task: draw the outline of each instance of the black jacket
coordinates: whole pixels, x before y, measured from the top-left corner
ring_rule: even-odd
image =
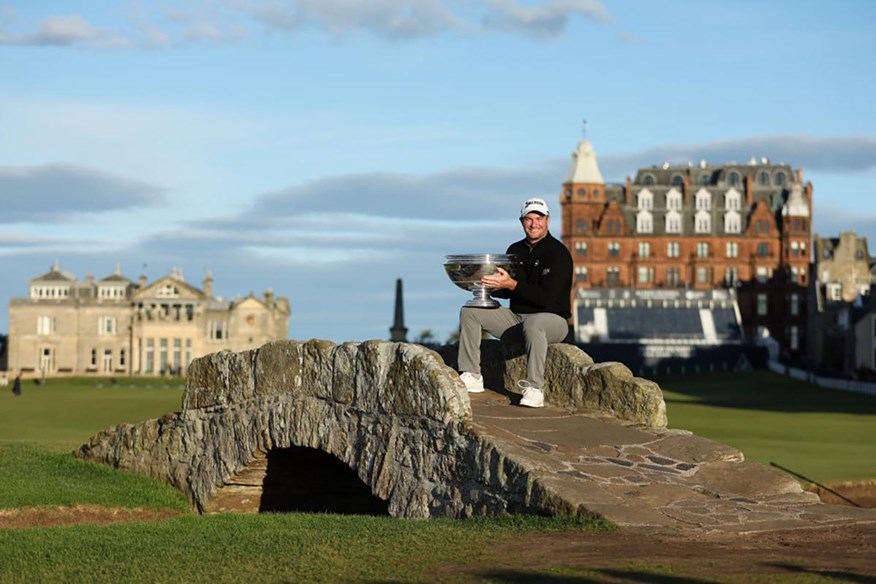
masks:
[[[514,278],[518,283],[515,291],[497,290],[491,294],[497,297],[510,298],[510,308],[514,313],[523,314],[542,312],[553,313],[567,319],[571,317],[571,294],[573,263],[571,255],[565,245],[548,233],[544,238],[532,246],[524,239],[510,245],[505,253],[517,255],[522,264]]]

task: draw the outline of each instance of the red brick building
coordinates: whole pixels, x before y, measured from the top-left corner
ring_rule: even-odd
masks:
[[[586,139],[581,141],[572,156],[572,164],[561,194],[563,240],[572,252],[575,267],[574,306],[581,290],[626,288],[705,291],[731,288],[736,290],[744,333],[749,340],[768,331],[789,357],[800,356],[806,347],[806,291],[810,261],[812,204],[812,184],[803,182],[802,170],[792,171],[789,165],[771,163],[766,159],[716,165],[704,162],[679,166],[665,165],[639,169],[634,179],[627,177],[625,184],[606,184],[602,179],[594,149]]]

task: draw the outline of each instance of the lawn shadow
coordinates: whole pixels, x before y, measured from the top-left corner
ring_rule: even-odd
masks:
[[[756,371],[749,373],[717,374],[700,374],[659,378],[654,379],[669,396],[664,396],[666,404],[698,404],[726,408],[767,411],[804,413],[841,413],[867,415],[876,414],[876,396],[847,391],[827,389],[766,371]],[[671,394],[687,397],[692,399],[676,399]]]

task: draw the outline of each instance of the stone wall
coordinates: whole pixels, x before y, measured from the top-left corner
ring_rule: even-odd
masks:
[[[237,353],[219,352],[194,360],[189,370],[181,412],[133,425],[123,424],[97,434],[76,452],[79,457],[158,478],[185,492],[196,510],[208,510],[210,501],[229,479],[273,449],[301,446],[320,450],[345,463],[378,498],[387,501],[391,516],[419,518],[522,512],[551,514],[575,511],[533,477],[528,470],[503,453],[489,436],[479,436],[471,429],[471,402],[457,375],[437,353],[418,345],[377,341],[340,344],[317,341],[276,341],[254,350]],[[595,411],[654,428],[666,426],[665,407],[657,385],[634,378],[618,364],[596,365],[576,347],[556,345],[549,349],[547,401],[563,407]],[[490,377],[495,377],[504,358],[501,347],[492,345],[484,353],[492,355]],[[514,356],[508,364],[509,380],[525,365]]]

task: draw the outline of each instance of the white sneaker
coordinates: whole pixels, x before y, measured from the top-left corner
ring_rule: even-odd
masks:
[[[483,379],[481,375],[469,372],[464,372],[459,376],[469,393],[480,393],[484,391]]]
[[[544,406],[544,398],[543,391],[540,389],[532,387],[530,383],[526,380],[522,380],[517,383],[519,387],[523,388],[522,398],[519,402],[520,407],[521,406],[536,408],[540,408]]]

